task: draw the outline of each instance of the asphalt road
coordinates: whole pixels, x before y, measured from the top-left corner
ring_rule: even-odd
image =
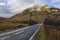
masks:
[[[33,37],[35,32],[38,31],[38,30],[41,26],[41,24],[36,24],[38,25],[34,25],[32,26],[19,29],[9,32],[1,34],[0,35],[0,40],[31,40]]]

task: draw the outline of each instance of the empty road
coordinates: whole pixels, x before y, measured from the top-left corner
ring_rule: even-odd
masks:
[[[37,24],[32,26],[31,26],[19,29],[9,32],[1,34],[0,35],[0,40],[32,40],[32,38],[33,38],[35,33],[39,30],[42,24]]]

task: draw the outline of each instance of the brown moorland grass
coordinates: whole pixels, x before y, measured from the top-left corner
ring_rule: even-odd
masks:
[[[39,31],[36,38],[34,39],[37,40],[47,40],[46,31],[44,27],[45,26],[42,26]]]

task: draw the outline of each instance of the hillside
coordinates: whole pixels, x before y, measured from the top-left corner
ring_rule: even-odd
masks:
[[[56,15],[58,14],[51,16],[45,19],[44,24],[44,26],[47,32],[46,31],[47,35],[47,40],[60,40],[60,14]]]
[[[35,6],[31,7],[27,9],[26,9],[21,13],[17,14],[14,16],[3,21],[1,19],[2,23],[0,23],[0,30],[4,31],[4,30],[8,29],[6,30],[10,29],[8,30],[12,29],[21,28],[22,27],[29,26],[29,23],[32,22],[34,23],[32,24],[41,23],[39,22],[44,22],[45,18],[46,18],[53,15],[58,14],[60,14],[60,9],[56,8],[53,8],[45,6],[42,7],[38,6]],[[29,10],[33,9],[33,11],[32,12]]]

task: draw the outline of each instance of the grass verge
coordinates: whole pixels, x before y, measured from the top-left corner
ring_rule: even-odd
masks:
[[[40,29],[37,37],[36,40],[47,40],[46,31],[43,25]]]

